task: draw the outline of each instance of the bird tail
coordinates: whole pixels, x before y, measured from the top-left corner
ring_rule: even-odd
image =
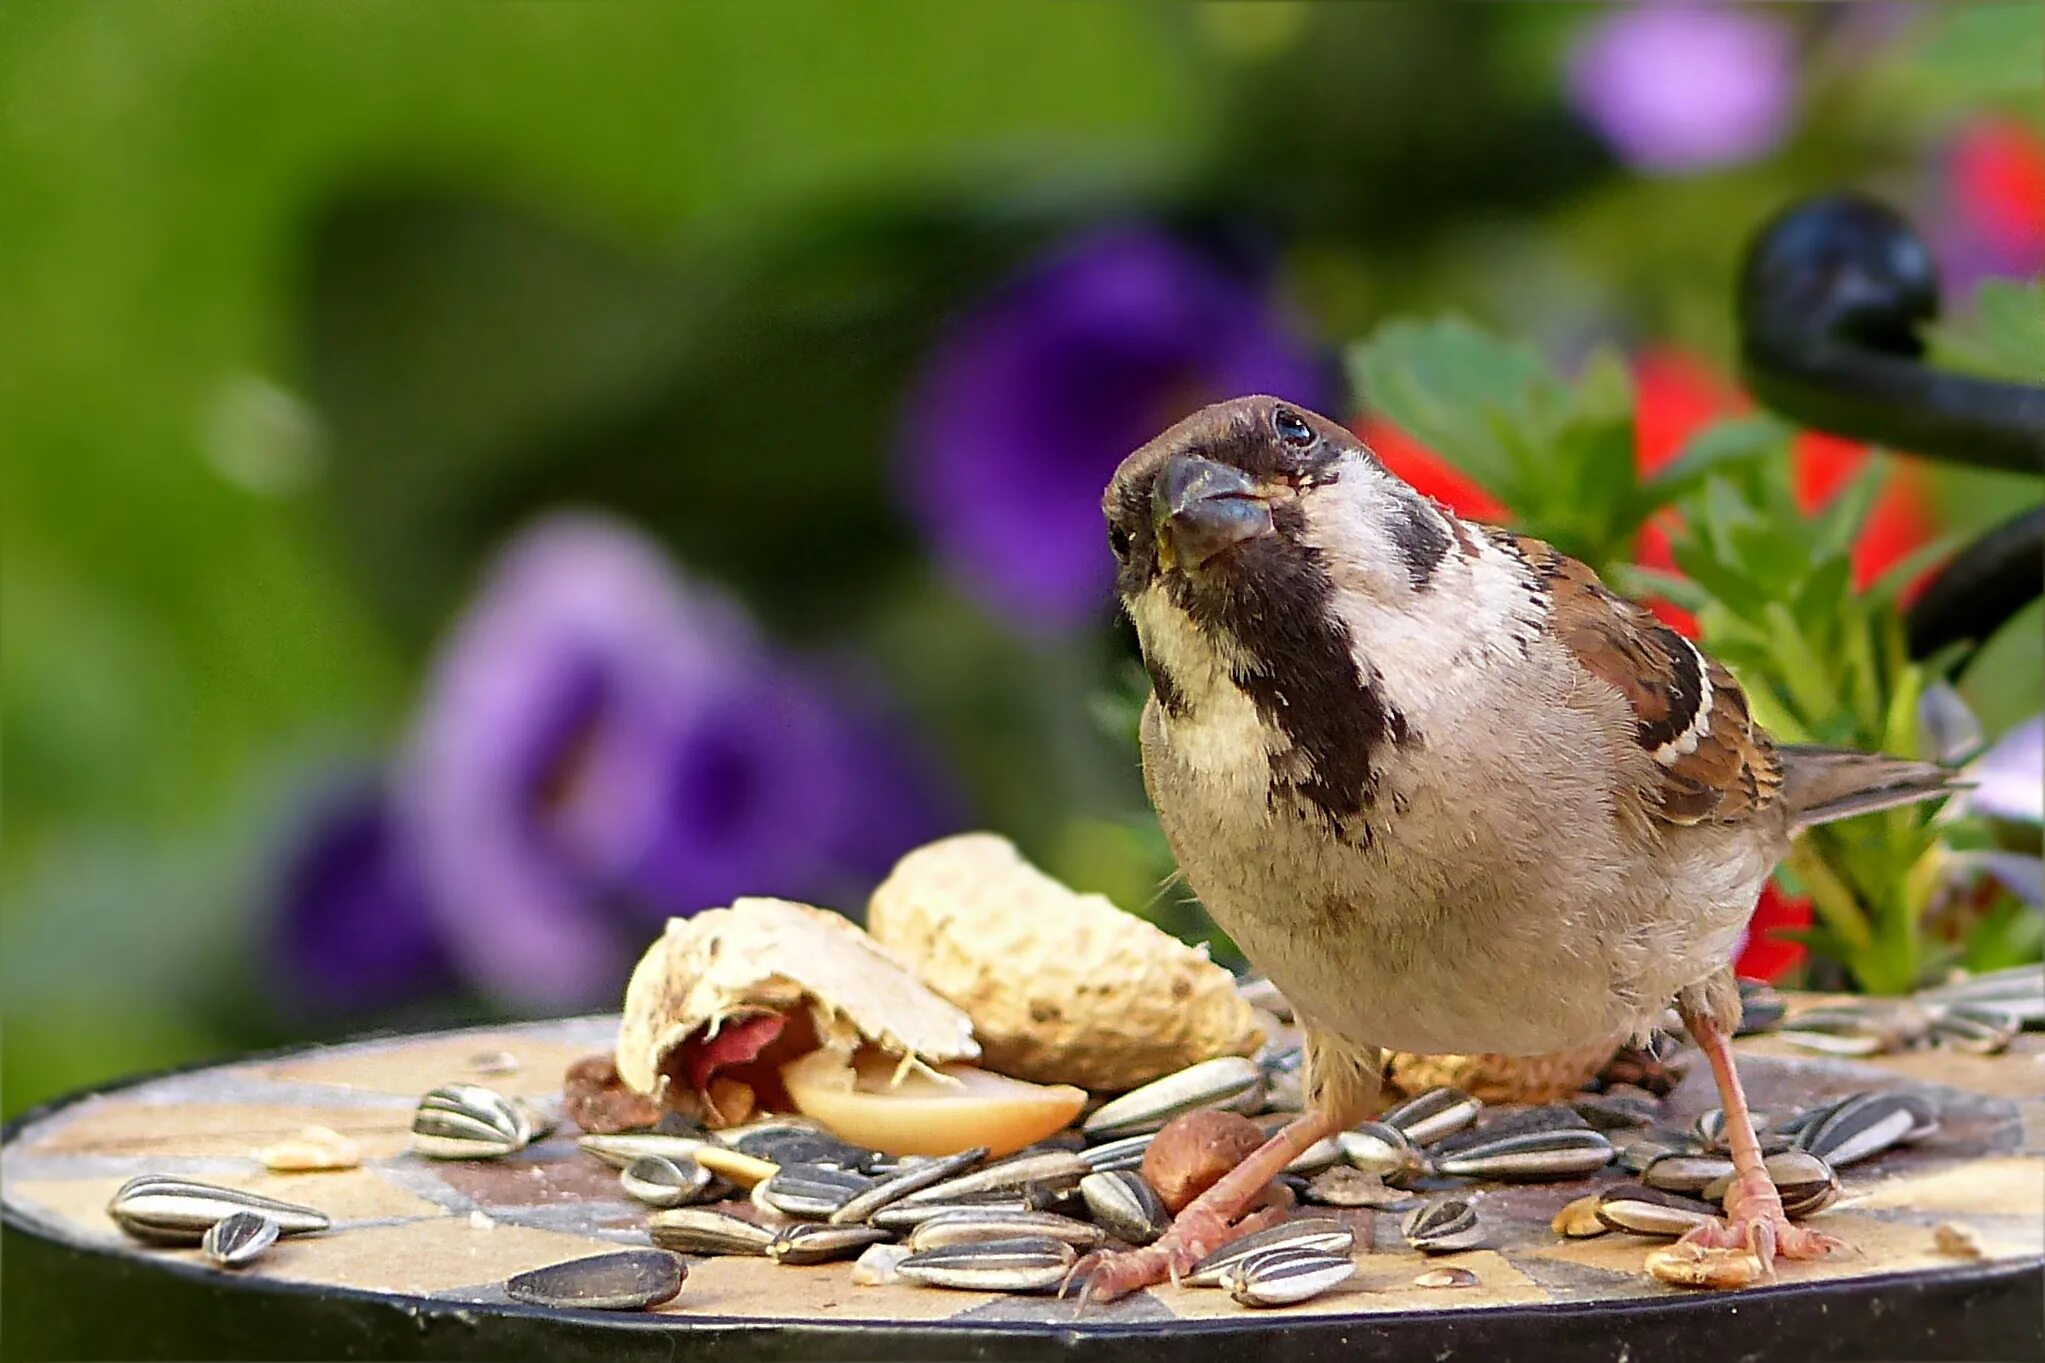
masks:
[[[1957,772],[1935,764],[1837,748],[1803,745],[1780,745],[1777,750],[1783,769],[1783,795],[1793,826],[1799,829],[1851,816],[1946,796],[1966,784]]]

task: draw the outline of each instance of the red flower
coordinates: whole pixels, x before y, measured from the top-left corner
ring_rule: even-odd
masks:
[[[1950,166],[1950,190],[1956,215],[1974,237],[1987,247],[2002,268],[2019,274],[2045,267],[2045,141],[2021,119],[1981,119],[1962,130],[1954,146]]]
[[[1810,899],[1786,895],[1771,881],[1763,889],[1754,914],[1750,921],[1746,940],[1735,961],[1736,974],[1744,977],[1769,981],[1777,980],[1802,966],[1809,954],[1802,943],[1774,936],[1778,931],[1794,931],[1808,928],[1813,920],[1813,909]]]

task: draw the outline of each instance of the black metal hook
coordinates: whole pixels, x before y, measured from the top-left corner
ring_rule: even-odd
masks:
[[[1939,371],[1923,363],[1917,328],[1939,312],[1939,284],[1929,249],[1898,213],[1865,197],[1841,194],[1810,199],[1779,214],[1756,233],[1743,266],[1738,299],[1743,379],[1759,402],[1802,425],[1944,461],[2022,472],[2045,472],[2045,387]],[[1905,622],[1913,657],[1925,658],[1955,643],[1980,644],[2045,589],[2045,507],[2031,507],[1981,537],[1942,568],[1910,607]],[[1952,663],[1956,673],[1974,656],[1967,648]]]
[[[1739,307],[1743,379],[1761,403],[1805,425],[1939,460],[2027,472],[2045,472],[2045,387],[1945,372],[1924,365],[1916,328],[1939,312],[1939,288],[1930,251],[1902,217],[1883,205],[1856,195],[1827,195],[1792,207],[1762,227],[1749,249],[1740,280]]]

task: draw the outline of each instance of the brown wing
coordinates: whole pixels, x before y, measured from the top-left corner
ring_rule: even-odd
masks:
[[[1654,758],[1658,777],[1648,794],[1659,818],[1678,824],[1742,821],[1775,801],[1781,785],[1781,766],[1767,735],[1751,718],[1743,692],[1730,672],[1644,608],[1609,591],[1591,569],[1541,541],[1494,530],[1495,539],[1524,560],[1548,599],[1556,634],[1589,673],[1616,688],[1627,701],[1637,721],[1636,740]]]

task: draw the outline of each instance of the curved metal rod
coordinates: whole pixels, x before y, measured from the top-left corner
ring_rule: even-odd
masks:
[[[1962,642],[1970,646],[1954,661],[1952,672],[1962,671],[1981,645],[2022,609],[2045,592],[2045,505],[2024,511],[1978,538],[1937,573],[1906,611],[1904,624],[1910,656],[1923,659]]]
[[[1738,304],[1744,381],[1761,403],[1804,425],[1940,460],[2029,472],[2045,471],[2045,388],[1940,371],[1924,364],[1916,328],[1936,315],[1939,302],[1936,273],[1927,247],[1898,214],[1873,200],[1844,194],[1825,196],[1791,207],[1764,226],[1750,245],[1741,276]]]

